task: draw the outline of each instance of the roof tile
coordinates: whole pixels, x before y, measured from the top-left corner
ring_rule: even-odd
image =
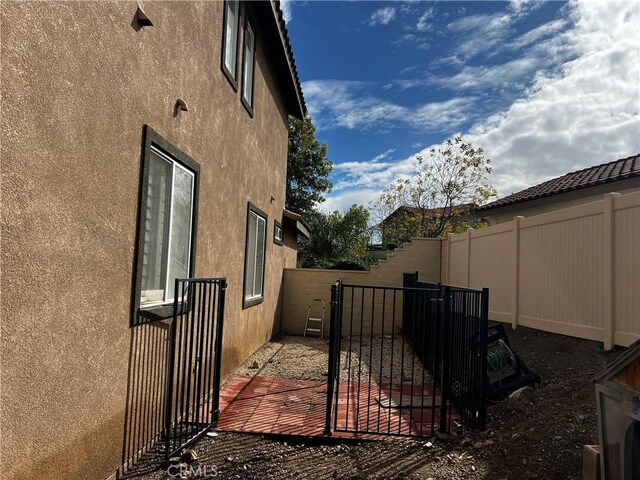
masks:
[[[477,212],[553,195],[631,178],[640,177],[640,154],[631,156],[607,163],[568,173],[560,177],[552,179],[502,198],[477,208]]]

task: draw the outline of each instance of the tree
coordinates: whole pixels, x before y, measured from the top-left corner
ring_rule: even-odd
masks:
[[[482,148],[474,148],[471,143],[466,143],[460,135],[445,141],[442,147],[429,149],[429,157],[427,161],[421,156],[416,156],[414,164],[414,173],[412,177],[396,179],[371,207],[382,231],[383,243],[401,244],[407,241],[413,236],[438,237],[466,230],[471,226],[477,226],[474,216],[475,207],[496,196],[496,191],[486,180],[491,171],[491,160],[485,157]]]
[[[308,214],[307,218],[312,234],[311,239],[304,239],[299,242],[298,255],[300,266],[307,268],[335,268],[365,270],[375,262],[374,258],[366,253],[366,249],[369,236],[369,213],[364,206],[353,205],[343,213],[336,211],[326,214],[319,211],[314,211]]]
[[[315,128],[309,115],[302,119],[289,117],[288,165],[287,174],[286,209],[305,215],[314,210],[316,204],[324,201],[323,193],[331,191],[332,183],[328,178],[333,166],[332,162],[327,159],[327,144],[319,142],[315,136]]]

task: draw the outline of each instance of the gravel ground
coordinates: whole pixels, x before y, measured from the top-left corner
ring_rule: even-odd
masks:
[[[415,357],[408,342],[404,341],[401,336],[377,336],[372,339],[355,337],[343,339],[340,366],[340,381],[352,380],[369,381],[369,375],[378,382],[398,384],[412,381],[416,384],[422,384],[424,374],[425,382],[429,381],[429,374]],[[328,340],[310,337],[284,336],[272,340],[256,352],[235,371],[234,376],[254,375],[271,376],[309,380],[326,380],[328,361]]]
[[[222,433],[213,438],[207,436],[194,447],[200,459],[191,466],[196,478],[279,479],[327,478],[356,479],[383,478],[406,479],[580,479],[582,470],[582,445],[597,443],[596,409],[593,378],[621,353],[622,349],[604,352],[599,343],[550,334],[521,327],[509,334],[513,346],[529,365],[540,373],[544,383],[538,388],[529,390],[515,399],[509,399],[489,407],[489,426],[484,432],[467,432],[464,436],[451,435],[439,436],[429,441],[401,440],[336,444],[320,444],[316,441],[286,441],[254,435]],[[326,371],[326,341],[288,337],[269,343],[238,369],[237,374],[283,375],[297,378],[320,379]],[[152,458],[141,462],[124,478],[151,480],[178,478],[161,469],[157,460]],[[254,361],[258,363],[258,368],[252,368]]]

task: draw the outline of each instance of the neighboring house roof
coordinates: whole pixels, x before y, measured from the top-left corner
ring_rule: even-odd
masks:
[[[298,74],[293,52],[280,3],[278,0],[271,0],[268,2],[254,2],[258,8],[269,9],[270,16],[273,20],[275,31],[271,32],[277,39],[279,44],[282,48],[283,56],[278,59],[281,64],[281,73],[285,74],[287,82],[290,82],[291,91],[294,92],[293,98],[289,98],[295,108],[291,110],[293,115],[300,118],[304,117],[307,111],[300,81]]]
[[[640,154],[631,156],[607,163],[568,173],[564,175],[533,186],[477,208],[478,212],[554,195],[636,177],[640,178]]]
[[[301,215],[283,208],[283,220],[285,224],[290,226],[294,228],[301,234],[307,238],[311,237],[310,231],[311,229],[308,224]]]
[[[380,223],[384,223],[392,218],[397,216],[402,213],[405,213],[413,215],[422,215],[423,211],[421,208],[405,205],[399,207]],[[453,207],[454,213],[466,214],[475,210],[476,206],[474,203],[467,203],[452,207],[446,207],[444,210],[444,214],[448,215]],[[426,209],[425,211],[426,215],[437,214],[442,214],[444,209],[441,207],[431,209]]]

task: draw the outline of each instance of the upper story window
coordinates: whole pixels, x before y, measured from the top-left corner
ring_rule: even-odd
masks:
[[[267,215],[249,203],[248,207],[247,222],[247,232],[245,262],[244,296],[243,309],[259,303],[263,302],[263,289],[265,266],[266,233]]]
[[[279,245],[283,245],[283,233],[282,226],[276,219],[274,222],[274,236],[273,240],[275,244]]]
[[[237,57],[239,29],[239,1],[235,0],[226,0],[224,4],[224,21],[222,67],[224,72],[234,87],[237,88]]]
[[[247,20],[245,25],[243,46],[244,44],[242,78],[242,102],[252,115],[253,113],[253,102],[254,80],[255,52],[255,37],[251,23]]]
[[[175,278],[187,278],[192,274],[195,242],[195,218],[199,167],[195,162],[161,137],[148,126],[146,128],[138,246],[138,260],[136,276],[136,309],[147,309],[172,303],[174,298]]]

